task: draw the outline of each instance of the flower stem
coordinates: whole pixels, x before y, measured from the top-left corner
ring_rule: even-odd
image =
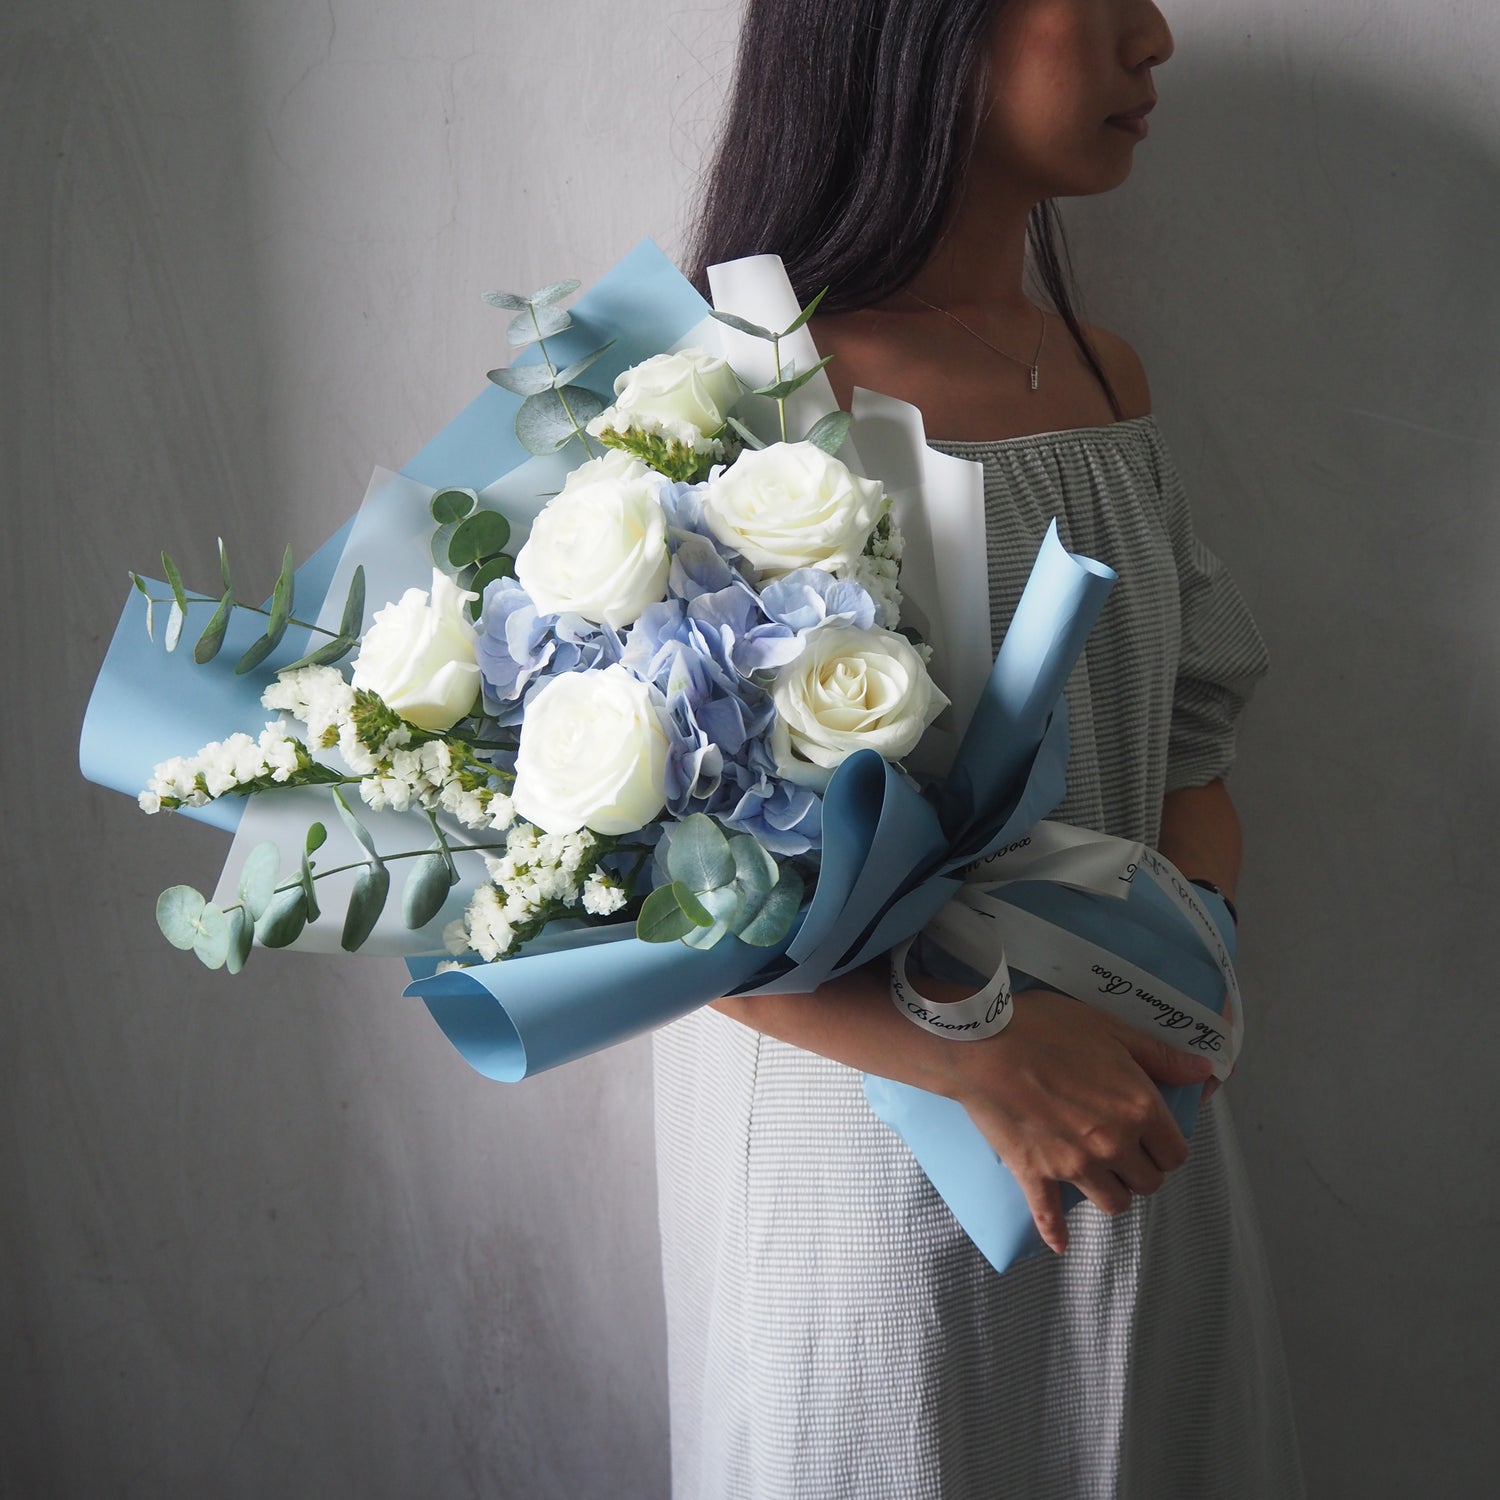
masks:
[[[573,427],[576,435],[591,459],[597,457],[585,431],[579,424],[570,407],[563,389],[554,385],[553,389],[558,396],[563,408]],[[527,305],[537,336],[538,347],[549,373],[555,380],[557,372],[546,349],[546,343],[541,331],[534,307]]]

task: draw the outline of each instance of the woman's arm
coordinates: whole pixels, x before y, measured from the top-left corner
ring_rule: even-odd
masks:
[[[1212,1066],[1132,1029],[1104,1012],[1051,991],[1031,990],[1016,996],[1014,1017],[1003,1032],[979,1042],[957,1042],[933,1035],[908,1023],[888,998],[885,960],[879,960],[807,994],[724,998],[714,1003],[721,1012],[771,1036],[859,1069],[950,1097],[960,1102],[1021,1185],[1042,1240],[1060,1254],[1068,1242],[1057,1184],[1071,1181],[1105,1213],[1123,1212],[1134,1193],[1151,1194],[1187,1158],[1187,1144],[1153,1083],[1202,1083]],[[922,988],[935,999],[961,999],[963,988],[928,978]]]
[[[1185,877],[1210,881],[1232,899],[1240,870],[1242,842],[1239,821],[1224,780],[1217,780],[1205,786],[1178,790],[1166,795],[1163,802],[1159,850]]]
[[[1132,1029],[1102,1011],[1052,991],[1034,990],[1017,995],[1013,1020],[1002,1033],[980,1042],[953,1042],[914,1027],[889,1003],[885,962],[881,959],[805,995],[730,997],[715,1002],[720,1012],[769,1035],[869,1073],[913,1085],[959,1101],[1021,1184],[1042,1239],[1060,1254],[1068,1241],[1057,1184],[1071,1181],[1106,1213],[1127,1208],[1132,1193],[1152,1193],[1187,1157],[1187,1146],[1154,1083],[1204,1083],[1212,1066]],[[1241,842],[1238,818],[1222,780],[1204,787],[1179,790],[1164,798],[1160,850],[1186,875],[1210,880],[1232,895],[1239,871]],[[936,1000],[962,998],[963,988],[929,977],[921,987]]]

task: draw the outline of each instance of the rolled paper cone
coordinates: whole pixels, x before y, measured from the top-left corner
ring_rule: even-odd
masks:
[[[1062,545],[1054,518],[1045,535],[1034,566],[1003,639],[984,692],[959,750],[940,802],[945,831],[958,842],[1003,814],[1045,731],[1047,722],[1118,575],[1108,565],[1070,552]]]
[[[579,945],[431,975],[411,983],[404,993],[422,999],[449,1040],[478,1072],[498,1081],[513,1082],[592,1053],[668,1023],[740,987],[779,956],[782,949],[754,948],[731,936],[702,951],[677,943],[645,943],[634,937],[632,924],[596,930]]]

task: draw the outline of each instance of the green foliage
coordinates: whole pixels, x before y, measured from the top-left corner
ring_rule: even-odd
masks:
[[[481,294],[481,300],[490,306],[499,310],[517,311],[524,309],[527,305],[527,299],[516,294],[502,291],[486,291]]]
[[[452,886],[458,878],[456,869],[444,851],[440,849],[420,857],[413,866],[404,883],[402,901],[403,921],[408,929],[418,930],[434,919],[442,908]]]
[[[308,828],[305,837],[305,851],[309,856],[323,846],[327,838],[327,829],[321,822],[314,822]]]
[[[637,936],[645,942],[670,942],[682,939],[697,928],[710,928],[714,920],[685,886],[675,882],[656,889],[647,896],[637,919]]]
[[[225,964],[229,951],[230,925],[225,913],[217,906],[209,902],[192,887],[181,885],[163,891],[157,901],[156,916],[160,930],[170,943],[182,950],[191,949],[208,968],[219,968]]]
[[[711,455],[700,452],[682,441],[631,428],[625,431],[609,430],[600,435],[600,440],[605,446],[625,452],[645,462],[648,466],[674,480],[691,483],[706,477],[715,460]]]
[[[836,456],[847,437],[852,421],[851,413],[839,410],[827,413],[815,423],[806,436],[806,440],[831,455]]]
[[[254,937],[254,922],[242,906],[227,912],[229,929],[225,967],[231,975],[241,972],[250,955]]]
[[[379,862],[379,855],[371,835],[350,808],[341,791],[337,787],[333,791],[333,798],[340,818],[348,831],[375,861]]]
[[[543,306],[528,304],[527,308],[516,315],[507,328],[507,341],[514,347],[521,348],[541,341],[564,331],[572,325],[572,319],[567,312],[554,304]]]
[[[187,600],[181,575],[173,559],[163,550],[161,557],[166,578],[178,608],[185,614],[187,606]]]
[[[341,936],[341,947],[348,952],[356,951],[371,935],[384,907],[390,888],[390,872],[384,864],[377,861],[361,871],[355,881],[348,906]]]
[[[554,372],[542,361],[512,364],[487,371],[487,378],[496,385],[515,394],[526,397],[552,389],[556,382]]]
[[[342,614],[338,637],[354,642],[362,631],[366,599],[366,580],[362,563],[354,569]]]
[[[729,933],[757,946],[772,946],[784,939],[800,907],[804,882],[792,866],[782,867],[756,839],[743,833],[728,838],[710,817],[697,813],[668,828],[665,860],[671,883],[652,893],[643,906],[637,925],[638,936],[647,941],[681,940],[691,946],[709,949]]]
[[[782,332],[781,337],[787,337],[804,326],[814,314],[830,288],[826,285],[799,313],[792,323]]]
[[[735,417],[731,416],[727,418],[728,424],[740,438],[746,446],[756,450],[764,449],[767,445],[756,436],[751,430]]]
[[[736,874],[736,862],[728,841],[716,823],[705,814],[696,813],[671,826],[668,831],[667,869],[673,881],[680,882],[699,897],[733,881]]]
[[[462,568],[501,553],[510,538],[511,528],[507,519],[499,512],[480,509],[456,525],[448,550],[448,561],[454,568]]]
[[[454,525],[472,513],[479,503],[477,493],[471,489],[461,488],[447,488],[434,493],[430,503],[430,511],[433,519],[439,526]]]
[[[607,343],[581,358],[558,372],[553,383],[560,387],[569,385],[601,358],[617,341],[611,338]]]
[[[729,313],[711,309],[711,316],[718,321],[744,334],[766,341],[775,342],[780,336],[770,330]]]
[[[804,893],[804,881],[794,867],[789,864],[781,867],[776,884],[759,904],[748,902],[740,914],[742,923],[737,934],[742,941],[753,946],[771,947],[781,942],[790,928],[801,905]]]
[[[183,950],[192,948],[196,940],[199,919],[206,903],[205,898],[195,889],[186,885],[179,885],[164,890],[158,898],[156,909],[156,919],[160,930],[172,945]]]
[[[229,565],[226,551],[222,537],[216,538],[220,574],[223,589],[227,594],[232,588]]]
[[[528,300],[531,306],[539,308],[550,306],[575,293],[582,284],[576,279],[566,279],[550,283],[533,293]]]
[[[226,584],[226,589],[209,623],[200,636],[194,648],[194,661],[200,665],[206,664],[217,656],[223,644],[228,623],[234,604],[234,597]]]
[[[164,635],[165,650],[169,653],[174,651],[179,643],[186,616],[183,607],[174,600],[170,606],[167,626]]]
[[[516,434],[529,453],[540,455],[556,452],[604,409],[604,403],[595,393],[582,386],[568,386],[527,397],[516,414]]]
[[[254,926],[254,937],[263,947],[280,948],[288,946],[300,935],[309,918],[308,894],[304,886],[299,884],[277,893]]]
[[[514,557],[503,554],[487,561],[477,569],[464,586],[481,596],[470,604],[470,613],[476,619],[483,603],[483,593],[488,584],[500,578],[514,576],[515,570]]]
[[[245,860],[237,886],[238,897],[252,922],[259,919],[273,898],[280,870],[280,854],[276,843],[267,841],[255,846]]]
[[[777,381],[755,389],[752,394],[768,397],[782,402],[809,381],[835,357],[831,355],[824,357],[805,371],[797,373],[795,363],[789,364],[785,375]]]

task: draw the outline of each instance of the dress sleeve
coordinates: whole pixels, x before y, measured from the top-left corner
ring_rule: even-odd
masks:
[[[1270,663],[1265,643],[1250,611],[1225,565],[1196,535],[1185,490],[1171,460],[1164,453],[1161,474],[1165,510],[1178,575],[1181,627],[1181,646],[1174,692],[1165,786],[1167,792],[1204,785],[1226,776],[1235,762],[1237,721]]]

